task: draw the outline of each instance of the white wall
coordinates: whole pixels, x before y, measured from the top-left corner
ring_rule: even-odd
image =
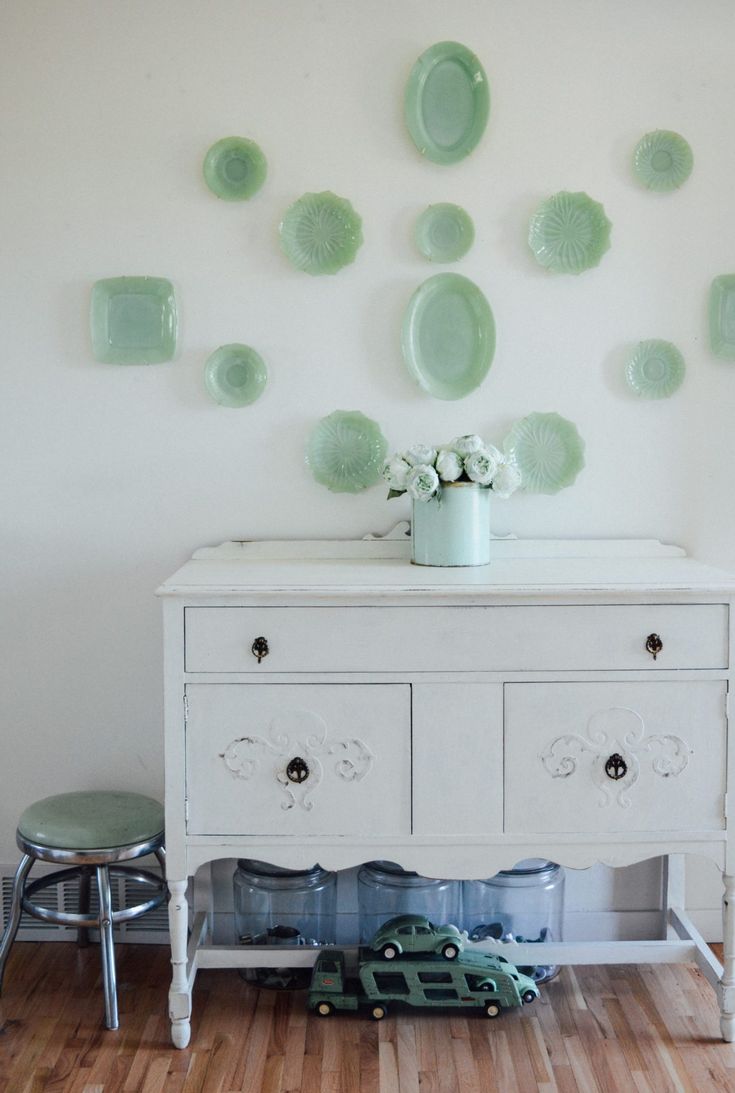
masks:
[[[315,484],[303,464],[304,440],[319,417],[337,408],[360,409],[378,420],[394,448],[474,430],[500,441],[512,420],[534,410],[557,410],[577,423],[587,443],[587,467],[574,487],[554,497],[517,497],[496,509],[493,530],[528,536],[651,536],[681,543],[707,559],[735,567],[731,493],[733,365],[711,357],[706,338],[706,293],[712,275],[735,270],[732,221],[735,144],[732,139],[734,6],[727,0],[308,0],[0,0],[0,306],[2,310],[3,575],[0,863],[14,860],[14,822],[26,802],[57,790],[110,784],[159,794],[162,783],[160,626],[153,589],[199,545],[237,537],[349,536],[386,528],[407,511],[377,488],[358,496],[335,496]],[[461,203],[474,217],[478,241],[457,269],[478,282],[493,306],[498,326],[497,356],[484,386],[460,403],[435,402],[412,385],[402,364],[398,336],[403,309],[415,287],[435,270],[414,251],[409,237],[415,217],[427,204],[443,200]],[[410,67],[423,48],[446,37],[464,42],[481,56],[491,81],[492,111],[485,138],[469,160],[447,169],[422,160],[404,132],[401,96]],[[94,362],[87,333],[89,288],[97,278],[126,274],[166,275],[176,283],[182,314],[181,352],[175,363],[149,367],[117,367]],[[312,278],[292,270],[277,248],[277,224],[284,209],[304,191],[324,189],[349,197],[364,219],[365,243],[355,264],[334,277]],[[598,268],[579,277],[550,276],[536,265],[525,243],[528,218],[540,199],[565,187],[602,200],[613,224],[612,247]],[[255,138],[270,160],[266,186],[249,204],[226,204],[211,196],[201,178],[201,160],[211,142],[230,133]],[[202,390],[202,362],[215,347],[230,340],[253,344],[268,362],[271,380],[262,400],[239,412],[216,407]],[[623,386],[620,367],[631,344],[650,336],[670,339],[683,350],[689,371],[682,391],[662,403],[636,403]],[[639,136],[656,127],[685,134],[694,149],[695,171],[680,192],[658,197],[630,180],[630,153]]]

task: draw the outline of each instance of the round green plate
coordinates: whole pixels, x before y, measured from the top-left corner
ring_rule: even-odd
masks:
[[[237,408],[251,404],[260,397],[267,383],[267,368],[259,354],[249,346],[233,343],[220,347],[211,354],[206,363],[204,376],[206,389],[214,401],[223,406]]]
[[[687,141],[677,133],[664,130],[656,130],[644,135],[636,146],[633,156],[633,170],[639,181],[648,189],[660,192],[666,192],[679,188],[688,178],[693,168],[693,156],[691,148]]]
[[[478,58],[463,45],[452,41],[435,43],[418,58],[410,74],[405,93],[404,115],[409,134],[420,153],[437,164],[450,165],[465,157],[476,147],[484,132],[490,111],[490,94],[486,75]]]
[[[221,139],[211,146],[206,155],[203,167],[205,181],[214,194],[224,200],[231,201],[249,200],[261,187],[267,175],[267,161],[259,146],[251,140],[234,136]]]
[[[570,192],[562,191],[546,199],[539,207],[530,222],[529,244],[539,264],[552,271],[577,274],[598,265],[602,256],[609,249],[611,223],[606,217],[603,206],[582,192]]]
[[[358,411],[335,411],[320,420],[309,437],[306,453],[306,461],[317,481],[333,492],[357,493],[380,480],[380,470],[387,451],[387,442],[378,424]]]
[[[417,248],[430,261],[445,263],[456,261],[465,255],[474,242],[474,226],[472,220],[465,210],[457,205],[449,203],[440,203],[427,207],[417,220],[414,231],[414,237]]]
[[[522,475],[522,488],[529,492],[553,494],[573,483],[584,464],[584,443],[573,423],[556,413],[532,413],[514,424],[504,443],[506,455],[514,459]]]
[[[629,387],[640,397],[650,399],[659,399],[669,397],[681,386],[685,373],[685,363],[682,354],[672,343],[662,340],[649,340],[638,343],[626,367],[625,376]]]
[[[306,193],[288,208],[280,225],[280,238],[282,250],[296,268],[312,275],[334,274],[346,265],[352,263],[363,240],[361,219],[349,201],[329,191],[318,193]]]

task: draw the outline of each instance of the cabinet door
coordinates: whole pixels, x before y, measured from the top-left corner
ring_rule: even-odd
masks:
[[[326,685],[196,684],[187,686],[186,759],[189,834],[209,835],[404,835],[410,833],[410,687],[406,685]]]
[[[716,681],[647,682],[507,684],[505,688],[505,820],[508,833],[569,832],[704,831],[723,830],[726,744],[726,684]]]
[[[502,831],[503,751],[503,688],[501,684],[444,683],[413,685],[414,818],[413,829],[416,835],[477,835]]]

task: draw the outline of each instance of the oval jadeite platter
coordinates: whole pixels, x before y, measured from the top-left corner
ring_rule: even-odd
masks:
[[[532,413],[514,424],[504,442],[504,448],[507,455],[515,461],[522,476],[522,487],[529,492],[553,494],[573,483],[584,464],[584,443],[574,424],[557,413]]]
[[[430,261],[441,263],[453,262],[464,256],[470,248],[474,240],[474,226],[471,218],[460,206],[449,203],[440,203],[427,207],[417,220],[414,231],[414,237],[418,250]]]
[[[677,133],[665,130],[657,130],[645,134],[637,144],[633,156],[633,172],[644,187],[654,191],[665,192],[679,188],[688,178],[691,173],[693,165],[693,153],[687,141]]]
[[[491,366],[495,347],[495,325],[492,310],[481,290],[469,279],[454,273],[440,273],[421,284],[409,302],[402,326],[402,351],[408,371],[421,388],[434,397],[445,400],[454,400],[464,397],[480,385]]]
[[[356,493],[376,483],[380,478],[380,470],[387,451],[387,441],[377,423],[358,411],[341,411],[337,410],[320,420],[309,437],[306,452],[306,461],[317,481],[332,491]]]
[[[262,151],[255,142],[246,138],[234,136],[223,138],[210,147],[206,155],[203,166],[204,178],[211,191],[222,200],[237,201],[246,200],[253,196],[262,186],[267,174],[267,161]]]
[[[408,131],[419,152],[434,162],[444,165],[452,164],[467,156],[477,146],[484,132],[490,111],[490,96],[487,78],[480,61],[466,47],[457,42],[445,41],[434,44],[419,57],[410,74],[406,88],[404,110]]]
[[[531,219],[529,231],[529,245],[540,265],[552,271],[576,274],[598,265],[603,254],[609,249],[611,224],[605,214],[603,206],[589,197],[586,193],[561,191],[542,202]]]
[[[267,369],[263,360],[255,350],[248,346],[237,343],[231,343],[220,347],[211,354],[206,363],[204,377],[206,389],[214,401],[221,405],[236,408],[251,404],[260,397],[267,383]]]
[[[625,374],[628,386],[640,397],[650,399],[659,399],[669,397],[681,386],[685,373],[685,363],[682,354],[671,342],[655,339],[639,342],[627,364]]]
[[[306,193],[288,208],[280,225],[280,237],[282,250],[296,268],[312,275],[333,274],[354,261],[363,240],[361,219],[349,201],[329,191],[318,193]]]

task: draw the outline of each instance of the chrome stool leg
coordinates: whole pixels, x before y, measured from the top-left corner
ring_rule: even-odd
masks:
[[[99,921],[106,1023],[108,1029],[117,1029],[119,1024],[118,1015],[114,943],[112,930],[113,920],[112,904],[108,866],[98,865],[96,871],[99,896]]]
[[[20,922],[25,881],[35,859],[24,853],[16,871],[11,901],[10,913],[0,945],[0,994],[2,990],[2,984],[7,958],[11,947],[17,933]]]
[[[78,911],[80,915],[89,916],[90,910],[91,876],[91,867],[83,866],[79,876],[78,899]],[[79,926],[77,933],[77,941],[79,947],[89,947],[89,928],[85,926]]]

